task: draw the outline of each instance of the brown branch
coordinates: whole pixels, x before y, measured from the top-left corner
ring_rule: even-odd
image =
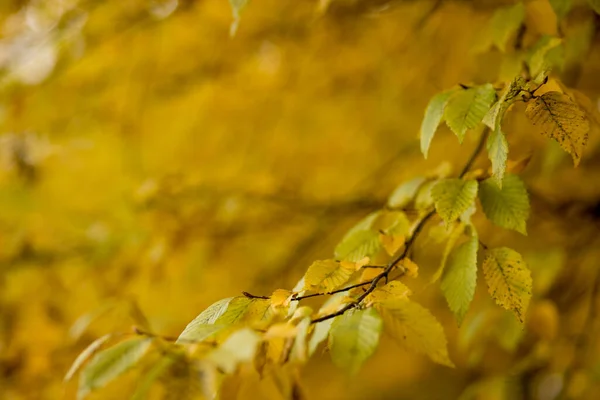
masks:
[[[436,214],[435,208],[426,214],[419,222],[416,226],[413,233],[410,238],[406,243],[402,253],[389,262],[384,270],[370,281],[370,286],[355,301],[346,305],[338,311],[312,320],[311,323],[313,324],[331,319],[343,314],[348,311],[359,306],[364,299],[375,290],[382,279],[388,280],[388,275],[400,261],[407,257],[408,254],[420,233],[430,218]],[[478,144],[458,177],[461,178],[468,172],[472,165],[483,149],[487,137],[489,133],[489,128],[485,127]],[[403,275],[404,271],[399,275],[396,279]]]
[[[327,295],[331,295],[343,292],[348,291],[355,288],[365,286],[371,283],[373,281],[368,281],[356,284],[340,289],[335,290],[330,292],[321,293],[317,293],[301,296],[296,297],[290,300],[295,301],[299,301],[308,298]]]
[[[251,294],[247,292],[243,291],[242,294],[246,297],[252,299],[270,299],[270,297],[268,296],[259,296]]]

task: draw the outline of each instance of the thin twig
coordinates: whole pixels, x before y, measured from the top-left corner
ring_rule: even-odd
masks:
[[[260,296],[251,294],[247,292],[243,291],[242,294],[246,297],[252,299],[270,299],[270,297],[266,296]]]
[[[345,306],[336,312],[314,319],[310,322],[313,324],[331,319],[343,314],[348,311],[359,306],[364,299],[375,290],[382,279],[388,280],[388,275],[400,261],[407,257],[408,254],[420,233],[430,218],[437,214],[434,208],[422,218],[416,226],[409,240],[405,243],[405,247],[401,254],[388,263],[384,271],[379,274],[371,280],[370,285],[354,302],[346,304]],[[482,134],[479,142],[459,176],[460,179],[467,173],[476,159],[483,149],[487,137],[490,129],[486,127]],[[399,277],[403,275],[402,273]]]
[[[299,301],[308,298],[327,295],[332,295],[334,294],[343,292],[348,291],[355,288],[365,286],[371,283],[373,281],[368,281],[356,284],[340,289],[335,290],[330,292],[322,293],[317,293],[301,296],[296,297],[291,299],[291,301]]]

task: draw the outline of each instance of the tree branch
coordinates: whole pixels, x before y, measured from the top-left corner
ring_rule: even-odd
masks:
[[[364,299],[376,289],[380,281],[385,278],[387,282],[389,274],[398,263],[407,257],[418,236],[430,218],[436,214],[435,208],[426,214],[419,222],[416,226],[413,233],[410,238],[406,243],[402,253],[389,262],[384,270],[370,281],[370,285],[365,292],[360,295],[355,301],[346,305],[338,311],[312,320],[311,323],[313,324],[331,319],[343,314],[348,311],[359,306]],[[461,178],[469,171],[472,165],[483,149],[487,137],[489,133],[489,128],[485,127],[478,144],[458,177]],[[396,279],[404,275],[404,270]]]

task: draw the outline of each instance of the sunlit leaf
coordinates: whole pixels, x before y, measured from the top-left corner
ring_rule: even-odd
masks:
[[[421,124],[420,135],[421,151],[426,159],[427,158],[430,145],[436,131],[440,123],[442,122],[445,108],[452,95],[454,95],[460,89],[453,89],[437,94],[431,98],[425,112],[425,115]]]
[[[486,144],[489,158],[492,164],[492,178],[495,182],[497,186],[502,187],[508,156],[508,143],[504,134],[498,129],[491,132]]]
[[[329,339],[329,346],[334,364],[352,374],[356,374],[362,365],[375,351],[379,342],[379,338],[382,327],[382,320],[376,310],[372,308],[360,310],[355,310],[345,313],[336,319],[331,328]]]
[[[442,326],[429,311],[418,304],[414,302],[405,300],[390,300],[375,304],[383,320],[386,332],[397,342],[408,350],[419,352],[429,356],[434,362],[452,367],[455,366],[449,358],[447,347],[447,341]]]
[[[388,300],[398,300],[402,299],[406,300],[413,293],[410,289],[400,281],[392,281],[384,286],[376,288],[367,298],[367,301],[372,303],[385,301]]]
[[[207,339],[211,338],[224,329],[229,325],[222,324],[204,324],[196,323],[194,319],[190,324],[188,324],[184,330],[177,339],[176,343],[183,343],[181,344],[200,342]]]
[[[329,334],[334,319],[332,318],[315,324],[313,332],[309,340],[308,345],[308,356],[312,355],[316,349],[322,342],[326,340]]]
[[[419,188],[427,179],[423,177],[417,177],[398,186],[392,193],[388,199],[387,205],[391,208],[403,208],[407,206],[415,197]]]
[[[101,348],[103,344],[107,342],[114,335],[108,334],[99,338],[94,341],[79,354],[71,366],[64,378],[65,382],[69,381],[79,370],[84,363],[95,353]]]
[[[564,150],[571,154],[576,166],[579,164],[583,151],[588,139],[589,123],[584,112],[566,95],[559,92],[547,92],[540,96],[529,102],[525,112],[527,117],[536,125],[540,127],[543,134],[556,140]]]
[[[454,221],[473,204],[477,194],[478,182],[474,180],[450,179],[446,179],[438,182],[432,189],[432,196],[435,202],[436,210],[447,225]]]
[[[305,289],[309,290],[330,292],[340,287],[347,282],[350,277],[354,272],[354,268],[347,268],[345,264],[332,260],[324,260],[322,261],[315,261],[308,269],[305,276]]]
[[[505,51],[507,42],[510,37],[515,34],[523,22],[525,17],[525,9],[523,3],[518,1],[515,5],[501,8],[499,8],[495,11],[491,21],[490,22],[490,29],[493,42],[500,50]]]
[[[507,174],[501,189],[491,178],[482,182],[479,189],[479,198],[481,202],[482,208],[487,218],[495,224],[502,227],[515,230],[525,235],[527,234],[526,227],[526,222],[529,216],[530,208],[528,194],[523,182],[517,175]]]
[[[440,279],[446,267],[448,258],[458,240],[462,235],[465,229],[465,224],[461,222],[455,225],[452,229],[449,236],[448,236],[446,244],[443,251],[441,260],[440,265],[434,274],[430,282],[433,283]]]
[[[531,297],[532,283],[530,272],[520,254],[513,250],[505,247],[488,250],[483,263],[483,270],[489,292],[497,304],[508,310],[513,311],[519,320],[523,323],[525,314],[527,308]]]
[[[492,104],[496,98],[496,93],[491,83],[479,86],[462,90],[452,96],[445,107],[444,118],[448,126],[457,136],[461,144],[467,130],[475,128],[483,119],[489,111]]]
[[[536,76],[547,70],[551,70],[553,66],[561,66],[564,59],[564,52],[558,47],[562,45],[562,40],[558,38],[549,36],[544,36],[531,48],[528,59],[528,63],[531,75]],[[560,50],[560,54],[556,52]]]
[[[310,317],[306,317],[297,324],[296,329],[296,333],[293,345],[290,354],[290,361],[300,363],[305,363],[309,355],[308,350],[308,334],[311,323]]]
[[[252,361],[258,346],[261,340],[259,336],[252,330],[248,328],[244,328],[233,333],[224,341],[222,345],[215,349],[208,355],[208,359],[215,363],[220,368],[227,373],[233,373],[239,364]]]
[[[440,286],[451,310],[455,315],[459,325],[461,324],[475,293],[477,273],[477,252],[479,244],[477,237],[473,236],[471,238],[454,249],[450,255],[448,265],[443,274]]]
[[[346,236],[335,249],[335,258],[351,261],[357,261],[365,257],[371,257],[379,251],[381,247],[378,234],[377,232],[370,230],[366,230],[362,231],[358,231],[349,236]]]
[[[97,353],[81,372],[78,393],[78,399],[83,399],[90,393],[95,390],[103,387],[111,381],[120,376],[134,366],[145,354],[149,348],[152,342],[152,338],[142,337],[136,337],[122,342],[112,347]]]

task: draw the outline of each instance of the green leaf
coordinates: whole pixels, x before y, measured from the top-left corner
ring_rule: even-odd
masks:
[[[363,309],[345,313],[336,319],[331,328],[329,339],[329,345],[333,362],[339,367],[345,369],[351,374],[356,374],[362,365],[376,350],[382,328],[382,319],[374,308]]]
[[[531,75],[535,77],[542,73],[551,69],[555,66],[561,66],[564,58],[564,53],[561,57],[562,48],[558,49],[562,42],[560,38],[545,35],[529,50],[528,63]]]
[[[529,216],[530,208],[527,191],[523,182],[517,175],[510,174],[505,177],[502,188],[499,188],[495,181],[491,178],[486,180],[480,185],[479,196],[483,210],[487,218],[495,224],[502,227],[515,230],[525,235],[527,234],[526,227],[526,222]]]
[[[486,144],[488,155],[492,165],[492,178],[498,187],[502,187],[508,156],[508,143],[504,134],[498,129],[491,132]]]
[[[416,194],[418,190],[421,186],[427,179],[423,177],[417,177],[407,182],[403,183],[396,188],[392,193],[389,198],[387,203],[388,207],[392,208],[396,208],[400,209],[406,207],[414,199]]]
[[[457,136],[461,144],[467,131],[474,128],[481,122],[488,112],[492,104],[496,98],[496,92],[491,84],[484,85],[462,90],[451,97],[445,108],[444,117],[448,126]]]
[[[356,262],[366,257],[371,257],[379,252],[381,248],[381,244],[379,240],[379,235],[377,232],[370,230],[356,231],[350,235],[345,236],[343,240],[337,245],[334,252],[336,259],[348,261]]]
[[[512,104],[516,101],[519,94],[526,86],[526,82],[524,78],[520,76],[516,76],[511,82],[503,91],[501,96],[497,102],[492,106],[484,118],[483,123],[489,127],[493,131],[501,129],[501,124],[505,113]]]
[[[214,324],[217,319],[226,311],[233,297],[228,298],[222,299],[214,303],[205,310],[198,315],[190,324]]]
[[[397,342],[408,350],[426,354],[435,362],[446,366],[455,367],[449,357],[447,347],[447,341],[442,326],[429,311],[418,304],[408,300],[390,300],[378,303],[375,306],[383,319],[386,332]]]
[[[271,303],[269,299],[262,299],[248,298],[244,296],[237,296],[230,301],[225,312],[215,320],[215,325],[228,326],[241,322],[250,321],[267,321],[272,315],[270,307]]]
[[[108,334],[99,338],[94,341],[80,353],[72,365],[67,373],[64,378],[64,382],[69,381],[79,370],[84,363],[106,343],[109,339],[113,337],[113,334]]]
[[[464,317],[475,294],[477,271],[477,252],[479,244],[477,236],[472,236],[469,240],[463,243],[453,250],[449,258],[448,266],[445,270],[441,282],[441,289],[448,303],[450,309],[455,315],[460,326]]]
[[[421,125],[420,136],[421,150],[425,158],[427,158],[430,145],[434,135],[439,125],[442,121],[444,115],[444,111],[449,100],[452,96],[461,89],[453,89],[437,94],[431,98],[426,109],[424,118]]]
[[[212,361],[226,373],[234,373],[238,364],[252,361],[258,345],[261,341],[260,337],[252,330],[247,327],[235,332],[219,347],[215,349],[208,355],[208,359]]]
[[[512,249],[503,247],[488,251],[483,263],[483,270],[489,293],[498,305],[508,310],[513,311],[522,324],[524,321],[524,316],[531,297],[532,281],[530,273],[521,255]]]
[[[103,387],[111,381],[117,378],[126,372],[136,364],[145,354],[149,348],[152,342],[152,338],[142,337],[137,337],[122,342],[112,347],[97,353],[87,366],[83,370],[80,376],[78,395],[78,399],[83,399],[90,393],[95,390]]]
[[[314,352],[320,343],[322,343],[328,336],[334,319],[331,319],[316,323],[312,335],[309,340],[308,345],[308,355],[311,356]]]
[[[530,101],[526,109],[525,113],[529,120],[535,125],[539,125],[543,134],[556,140],[564,150],[571,154],[574,161],[575,167],[579,164],[583,150],[588,141],[589,123],[585,114],[576,103],[571,100],[567,95],[559,92],[548,92]]]
[[[228,326],[224,324],[201,324],[196,322],[196,318],[188,324],[182,333],[181,333],[176,342],[177,344],[188,343],[200,342],[204,340],[208,339],[214,336],[222,330]]]
[[[440,265],[437,270],[434,274],[430,282],[431,283],[435,282],[441,278],[446,266],[449,257],[455,245],[458,240],[463,234],[465,230],[466,224],[460,222],[455,225],[451,231],[443,251],[441,260]]]
[[[519,29],[525,18],[525,6],[520,2],[512,6],[500,8],[496,10],[490,22],[490,30],[493,42],[503,53],[506,49],[506,44],[509,38]]]
[[[474,203],[475,197],[477,195],[478,183],[474,180],[450,179],[445,179],[439,181],[432,189],[432,196],[434,200],[436,209],[438,213],[445,222],[447,226],[454,221]]]
[[[572,4],[572,0],[549,0],[550,4],[559,20],[564,18],[567,15],[571,8]]]
[[[588,0],[589,3],[591,7],[596,13],[600,15],[600,0]]]

